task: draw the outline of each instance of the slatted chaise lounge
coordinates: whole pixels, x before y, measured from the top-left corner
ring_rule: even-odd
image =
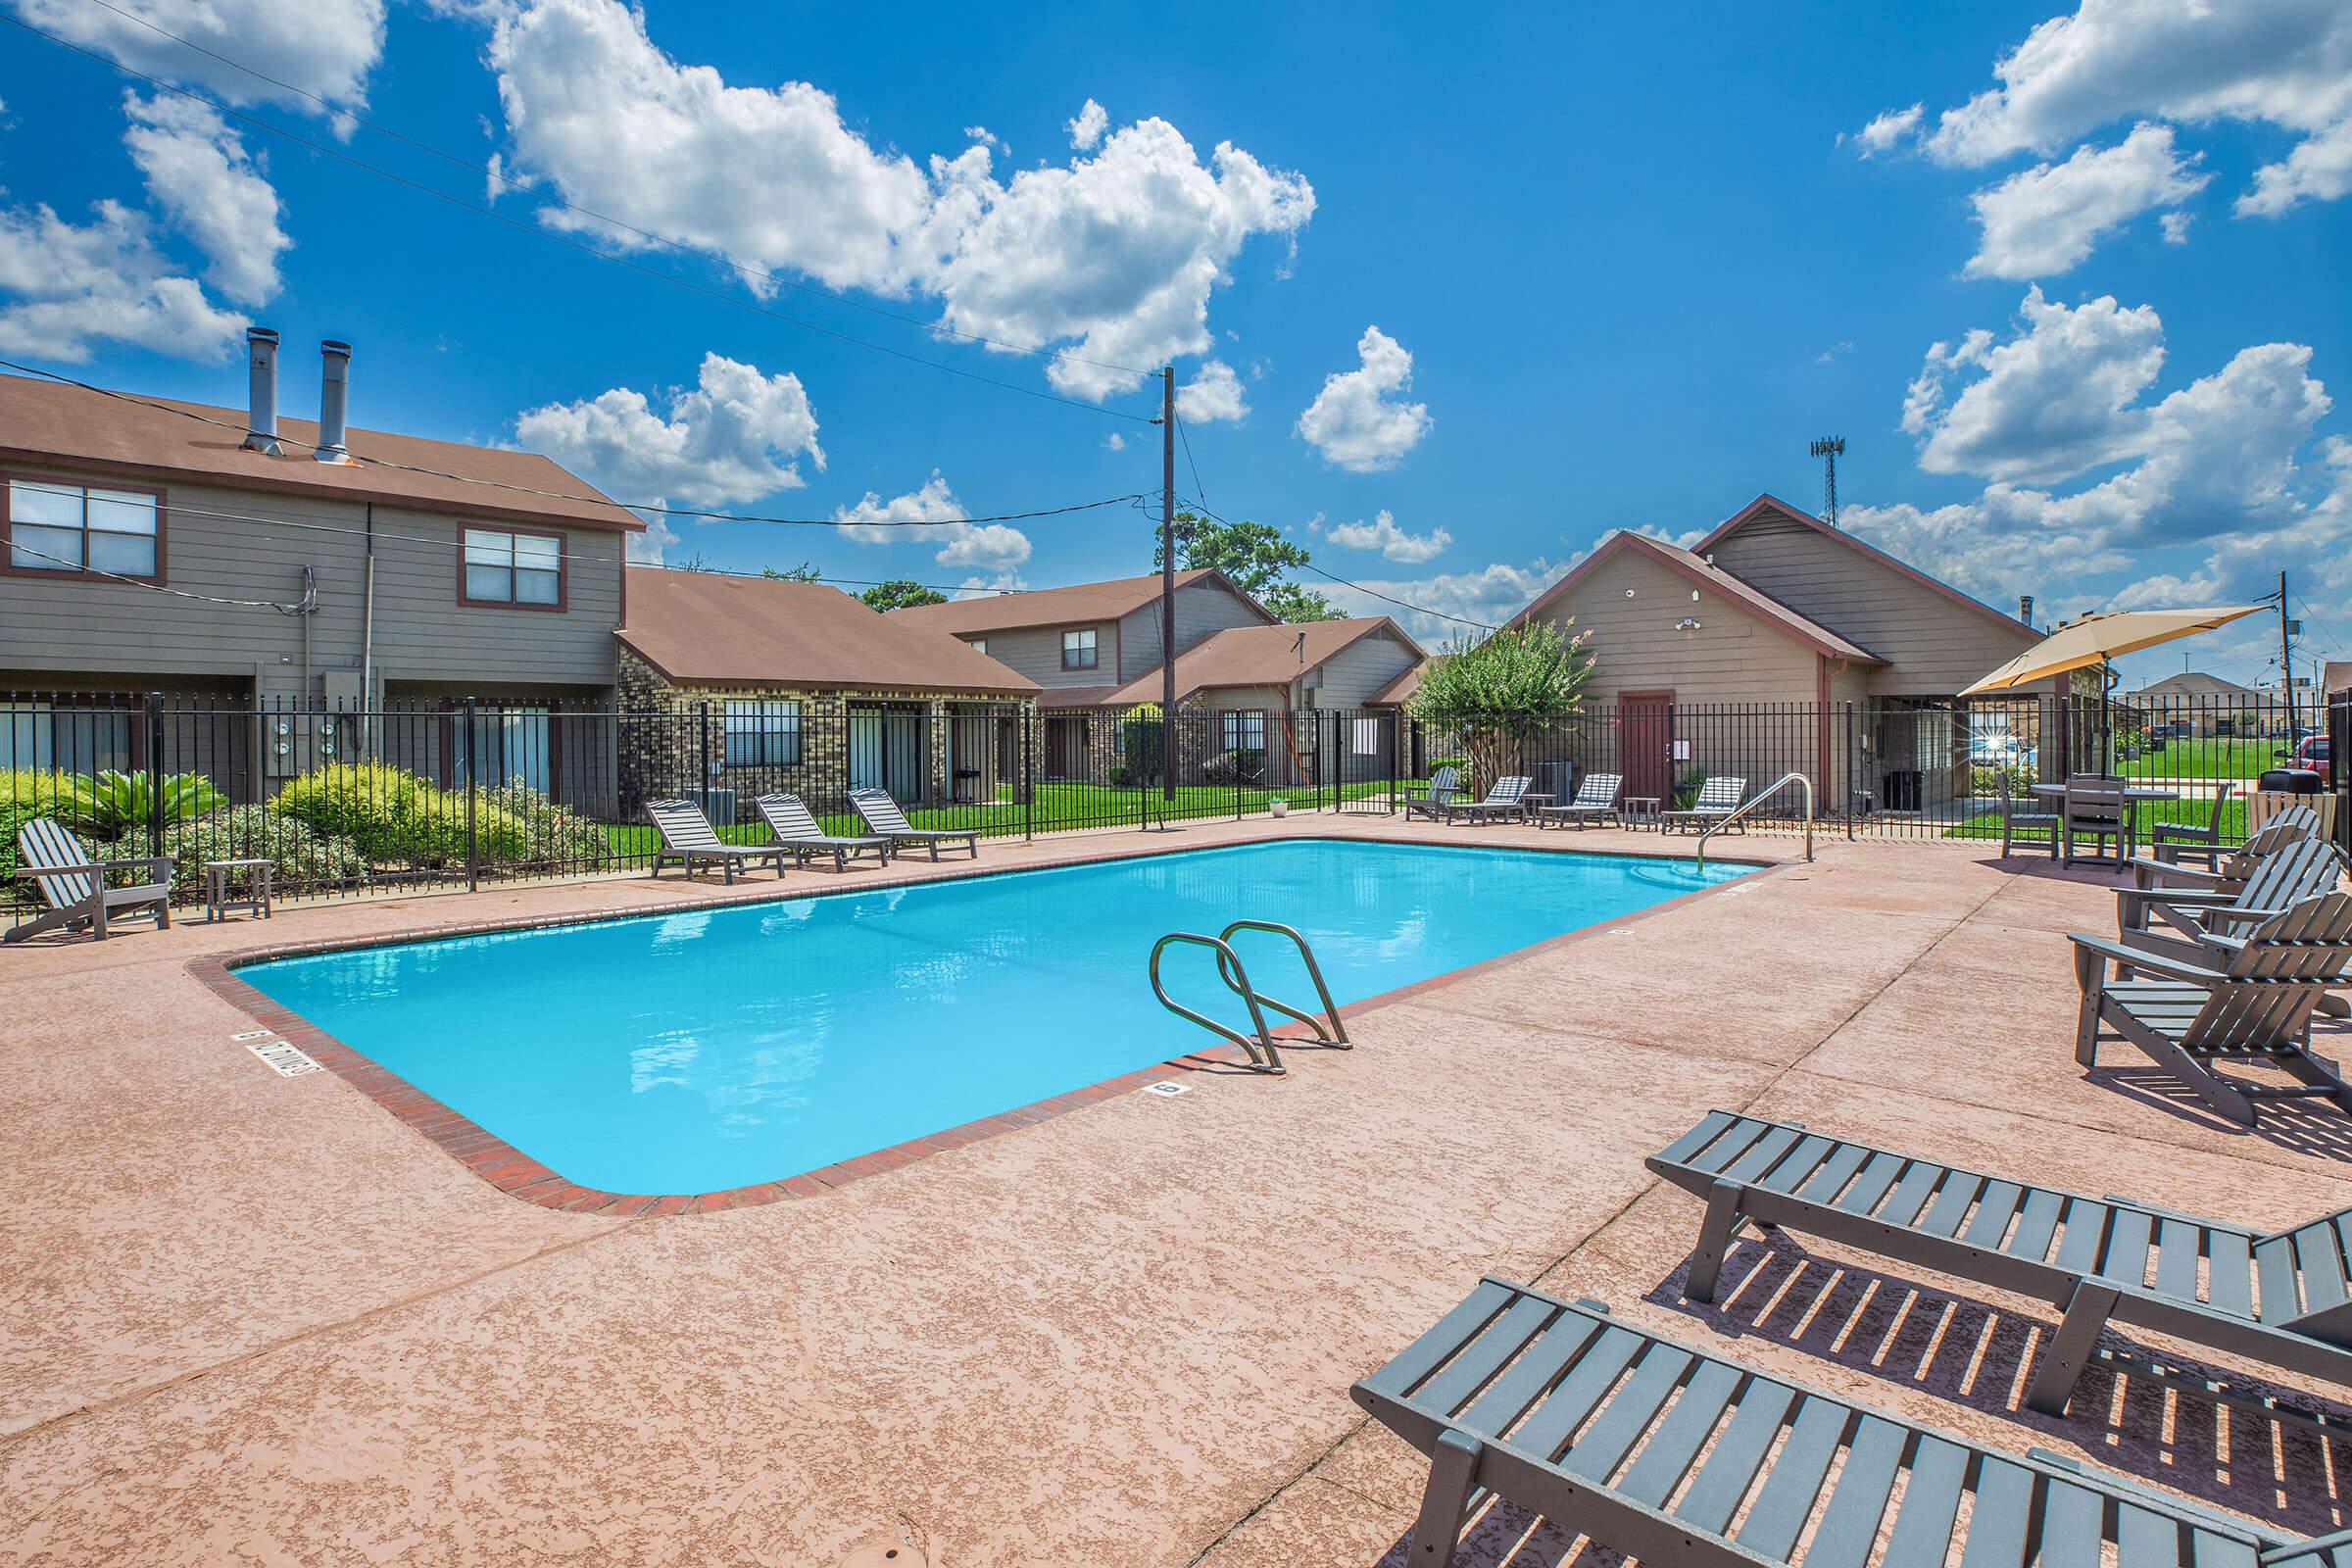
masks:
[[[1881,1413],[1618,1321],[1598,1302],[1565,1300],[1490,1276],[1429,1332],[1350,1391],[1353,1400],[1433,1461],[1409,1550],[1414,1568],[1448,1568],[1470,1510],[1488,1494],[1507,1499],[1616,1551],[1673,1568],[1838,1568],[2034,1563],[2058,1568],[2338,1568],[2352,1559],[2352,1532],[2303,1541],[2047,1452],[2017,1455]]]
[[[159,929],[168,928],[173,860],[169,857],[97,861],[74,833],[50,818],[37,818],[24,824],[18,836],[20,878],[29,879],[46,909],[0,935],[0,940],[16,943],[45,932],[88,924],[94,939],[109,937],[111,920],[122,914],[150,913]],[[144,880],[133,886],[107,887],[107,872],[134,868]]]
[[[939,861],[941,845],[960,842],[975,859],[979,833],[975,830],[952,829],[916,829],[909,823],[899,804],[885,791],[877,789],[852,789],[849,799],[871,832],[890,840],[894,850],[906,844],[928,848],[932,860]]]
[[[2199,962],[2086,934],[2071,933],[2082,999],[2076,1056],[2084,1068],[2095,1067],[2097,1039],[2109,1029],[2178,1075],[2219,1113],[2239,1124],[2253,1125],[2259,1102],[2325,1098],[2352,1113],[2352,1085],[2309,1049],[2311,1017],[2328,1000],[2328,988],[2352,983],[2352,894],[2338,892],[2305,900],[2231,938],[2210,934],[2204,942],[2228,960]],[[2293,1084],[2256,1083],[2222,1075],[2220,1065],[2266,1065],[2296,1079]],[[2132,979],[2110,978],[2111,963],[2133,971]]]
[[[1574,798],[1570,802],[1538,807],[1535,813],[1539,827],[1547,823],[1574,824],[1581,830],[1590,822],[1616,821],[1619,816],[1617,799],[1623,776],[1615,773],[1592,773],[1582,780]]]
[[[1455,808],[1459,806],[1461,789],[1458,771],[1451,763],[1437,768],[1419,793],[1407,793],[1400,798],[1399,803],[1407,819],[1417,816],[1439,821],[1447,820]],[[1416,786],[1406,785],[1409,791]]]
[[[838,871],[847,871],[851,860],[866,854],[887,865],[892,846],[888,839],[876,836],[827,835],[797,794],[777,793],[759,796],[755,805],[778,843],[792,850],[796,865],[805,865],[811,856],[830,854]]]
[[[2060,1414],[2107,1321],[2131,1324],[2341,1385],[2352,1381],[2352,1277],[2345,1268],[2352,1238],[2352,1208],[2270,1234],[2114,1197],[2093,1199],[1809,1132],[1805,1127],[1716,1110],[1645,1163],[1652,1171],[1705,1200],[1706,1210],[1690,1264],[1687,1296],[1712,1301],[1726,1250],[1741,1223],[1788,1229],[2064,1307],[2065,1318],[2026,1393],[2028,1406]]]
[[[1498,778],[1482,801],[1457,803],[1451,807],[1448,817],[1463,817],[1474,821],[1502,820],[1525,816],[1527,808],[1523,798],[1533,785],[1532,776],[1514,776]]]
[[[1662,813],[1662,824],[1677,831],[1687,828],[1702,830],[1729,817],[1744,801],[1747,780],[1741,776],[1707,776],[1690,808],[1670,809]]]
[[[716,861],[721,866],[724,881],[731,885],[738,864],[748,868],[753,861],[765,860],[773,864],[779,877],[783,875],[783,857],[793,852],[780,844],[754,846],[729,845],[721,841],[700,807],[685,799],[650,801],[646,809],[661,838],[661,847],[653,857],[652,877],[660,878],[663,864],[673,861],[683,866],[690,877],[698,863]]]

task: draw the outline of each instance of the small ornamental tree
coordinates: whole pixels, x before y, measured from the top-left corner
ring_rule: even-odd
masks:
[[[1413,718],[1441,729],[1469,757],[1472,791],[1482,794],[1507,772],[1528,742],[1576,717],[1594,662],[1585,633],[1567,637],[1557,624],[1538,620],[1454,646],[1430,663],[1407,709]]]
[[[858,597],[875,611],[887,612],[901,608],[911,608],[949,603],[947,595],[913,580],[894,579],[868,588]]]

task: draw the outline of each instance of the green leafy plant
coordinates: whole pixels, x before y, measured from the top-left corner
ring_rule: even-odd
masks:
[[[1429,663],[1408,708],[1413,717],[1442,730],[1469,756],[1472,790],[1481,794],[1505,773],[1526,743],[1576,717],[1594,662],[1584,634],[1571,637],[1556,623],[1537,620],[1455,646]]]
[[[1255,783],[1262,777],[1265,754],[1261,749],[1247,748],[1224,751],[1207,760],[1202,766],[1201,777],[1206,784],[1219,786]]]
[[[1707,775],[1703,769],[1693,767],[1685,770],[1677,777],[1672,794],[1671,808],[1678,811],[1690,809],[1695,804],[1703,788]]]
[[[1217,568],[1282,621],[1298,622],[1338,618],[1342,614],[1322,594],[1298,584],[1288,574],[1310,564],[1309,553],[1272,526],[1249,520],[1227,522],[1182,511],[1173,518],[1181,566],[1187,569]],[[1153,563],[1156,569],[1163,555],[1155,542]]]
[[[71,777],[65,795],[57,803],[59,815],[69,827],[111,841],[156,821],[159,794],[148,772],[107,770],[90,777]],[[160,814],[166,825],[201,816],[226,804],[226,798],[204,774],[186,773],[165,777],[160,790]]]
[[[1125,778],[1114,777],[1112,782],[1119,784],[1152,784],[1160,782],[1165,727],[1162,722],[1162,709],[1156,703],[1144,703],[1127,710],[1119,718],[1120,749]]]
[[[907,579],[893,579],[869,587],[858,597],[869,607],[877,611],[886,612],[900,608],[920,607],[948,603],[948,596],[919,582]]]
[[[260,805],[242,805],[197,819],[180,822],[167,829],[163,851],[173,858],[172,885],[175,896],[193,899],[202,889],[205,861],[234,858],[267,858],[272,862],[276,891],[281,894],[356,885],[368,871],[368,859],[350,840],[318,836],[301,821]]]

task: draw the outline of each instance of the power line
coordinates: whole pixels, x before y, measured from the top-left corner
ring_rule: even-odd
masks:
[[[1205,488],[1201,480],[1189,444],[1189,432],[1180,416],[1175,421],[1175,427],[1184,448],[1187,463],[1195,482],[1196,492],[1204,498]]]
[[[845,294],[738,261],[724,252],[698,247],[610,216],[558,195],[545,198],[553,204],[665,247],[723,266],[763,281],[839,303],[874,316],[1008,352],[1046,357],[1145,377],[1155,370],[1090,359],[1045,346],[1019,344],[947,326],[860,301]],[[324,97],[169,30],[107,0],[87,0],[91,4],[249,75],[318,104],[325,113],[389,137],[519,192],[532,188],[529,182],[506,176],[493,167],[445,150],[400,130],[332,104]]]
[[[1454,622],[1492,633],[1500,629],[1494,625],[1388,595],[1314,565],[1310,561],[1304,564],[1304,568],[1335,583],[1382,602],[1441,619]],[[1195,499],[1187,504],[1212,519],[1230,526],[1235,525]]]
[[[719,302],[904,361],[1011,392],[1112,418],[1148,424],[1151,418],[1001,379],[867,340],[652,268],[538,224],[528,222],[370,163],[352,154],[116,61],[13,15],[0,13],[0,20],[163,91],[177,95],[316,152],[459,208],[625,269]]]

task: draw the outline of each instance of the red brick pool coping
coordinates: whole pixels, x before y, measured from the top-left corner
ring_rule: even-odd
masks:
[[[618,1194],[577,1185],[240,979],[235,969],[269,960],[523,930],[537,930],[988,877],[1228,847],[1156,845],[1037,863],[962,870],[944,875],[862,878],[837,886],[803,886],[755,897],[724,896],[679,904],[443,924],[394,933],[247,949],[190,960],[188,971],[215,995],[299,1049],[496,1189],[543,1207],[613,1216],[703,1214],[823,1194],[945,1151],[1023,1129],[1088,1105],[1201,1071],[1230,1073],[1247,1065],[1245,1054],[1231,1046],[1190,1054],[1020,1106],[792,1176],[720,1191],[679,1195]],[[1417,996],[1732,890],[1804,862],[1722,861],[1753,867],[1749,875],[1703,888],[1506,954],[1342,1005],[1342,1018]],[[1550,848],[1516,843],[1506,847],[1528,853],[1608,855],[1628,858],[1679,861],[1683,858],[1619,849]],[[1384,843],[1427,847],[1428,839],[1367,835],[1298,835],[1270,842]],[[1312,1045],[1312,1033],[1296,1024],[1274,1032],[1281,1043]]]

